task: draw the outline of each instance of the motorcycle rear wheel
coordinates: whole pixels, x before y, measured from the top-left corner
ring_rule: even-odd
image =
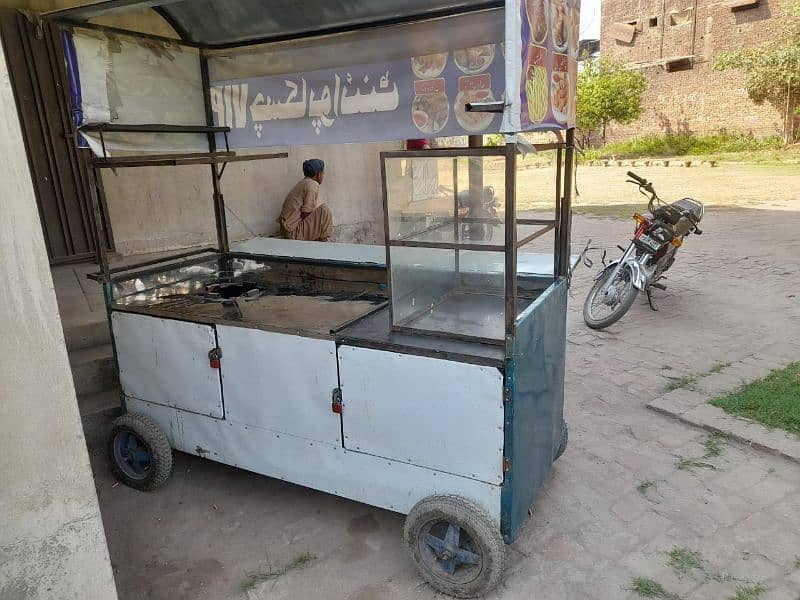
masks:
[[[614,286],[623,285],[622,291],[618,291],[618,300],[610,309],[608,314],[603,315],[598,312],[600,305],[608,306],[599,296],[600,291],[613,272],[613,268],[609,269],[606,273],[595,282],[586,298],[583,309],[583,315],[586,325],[593,329],[603,329],[618,321],[629,309],[633,303],[639,291],[633,284],[633,274],[629,266],[625,265],[620,269],[615,278]]]

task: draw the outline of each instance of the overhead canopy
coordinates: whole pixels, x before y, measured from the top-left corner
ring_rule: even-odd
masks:
[[[144,8],[154,8],[172,25],[184,40],[207,46],[217,47],[292,38],[406,22],[504,6],[503,0],[224,0],[102,0],[90,4],[48,13],[47,17],[67,20],[78,23],[109,14]]]

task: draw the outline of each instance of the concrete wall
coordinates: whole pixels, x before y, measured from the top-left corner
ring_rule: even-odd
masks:
[[[715,71],[712,66],[721,53],[739,48],[756,46],[778,35],[785,18],[781,12],[787,0],[760,0],[757,6],[734,12],[723,2],[716,0],[649,0],[633,3],[628,0],[603,0],[601,7],[601,55],[618,58],[642,70],[649,83],[643,99],[646,111],[638,121],[627,126],[613,126],[608,139],[620,139],[635,135],[658,133],[707,133],[724,130],[761,136],[781,134],[784,120],[782,107],[775,107],[767,103],[757,105],[750,100],[744,87],[745,75],[742,71]],[[615,22],[635,25],[635,34],[631,42],[617,40],[613,35]],[[688,56],[689,64],[679,70],[668,71],[667,60]]]
[[[277,231],[276,220],[286,193],[302,176],[302,161],[311,157],[322,158],[326,164],[326,175],[319,201],[328,203],[333,213],[335,227],[333,240],[372,243],[383,243],[382,204],[379,153],[384,150],[400,149],[401,143],[304,146],[273,149],[289,152],[289,158],[228,164],[223,176],[222,187],[227,209],[227,221],[231,240],[245,239],[258,235],[270,235]],[[209,166],[182,166],[153,168],[121,169],[115,174],[108,169],[102,174],[117,251],[123,255],[155,251],[216,242]]]
[[[228,207],[227,220],[232,241],[276,232],[275,221],[286,193],[301,176],[301,161],[309,157],[321,157],[328,165],[321,197],[331,207],[334,219],[334,241],[382,243],[383,235],[379,155],[380,150],[401,149],[401,142],[384,144],[356,144],[291,148],[289,159],[233,164],[227,167],[223,182],[223,190]],[[117,252],[123,255],[166,250],[216,242],[209,166],[184,166],[176,167],[121,169],[114,173],[105,169],[102,174]],[[154,10],[145,10],[113,15],[93,20],[97,23],[177,38],[174,31]],[[0,0],[0,6],[45,11],[81,4],[76,0]]]
[[[0,525],[0,599],[49,599],[113,600],[117,596],[82,428],[50,271],[16,109],[4,57],[0,49],[0,151],[4,158],[0,163],[0,207],[0,282],[0,335],[5,351],[0,364]]]

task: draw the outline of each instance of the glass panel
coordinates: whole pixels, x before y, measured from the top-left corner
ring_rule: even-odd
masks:
[[[505,156],[448,157],[430,156],[387,159],[386,164],[391,291],[394,327],[421,333],[443,334],[480,340],[503,342],[505,330],[505,253],[491,248],[505,245]],[[442,245],[434,248],[420,248],[401,245],[410,242],[423,242]],[[536,230],[537,226],[519,226],[523,237]],[[462,249],[461,245],[486,246],[488,250]]]
[[[505,160],[503,156],[483,157],[425,157],[391,158],[386,160],[386,183],[390,240],[402,240],[453,243],[503,244],[504,235],[502,229],[505,201]]]
[[[554,150],[550,150],[517,156],[516,186],[517,220],[531,219],[548,220],[557,220],[556,194],[559,188],[557,184],[559,157],[564,154]],[[552,280],[555,255],[555,230],[550,230],[519,248],[517,258],[518,284],[520,288],[537,288],[540,284],[533,285],[533,280],[546,283]],[[541,225],[525,226],[519,225],[518,230],[518,242],[545,226]]]

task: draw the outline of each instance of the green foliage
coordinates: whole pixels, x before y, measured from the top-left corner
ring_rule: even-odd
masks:
[[[796,434],[800,434],[800,376],[800,362],[796,362],[781,370],[774,371],[765,378],[751,383],[724,397],[711,400],[711,404],[719,407],[727,412],[752,419],[770,427],[777,427]]]
[[[721,54],[713,67],[718,70],[743,69],[746,74],[745,86],[751,99],[758,103],[768,101],[776,105],[789,109],[800,94],[800,0],[794,0],[786,9],[787,24],[782,34],[775,40],[753,48],[743,48]],[[785,116],[785,135],[788,142],[791,132],[791,115],[787,109]],[[795,111],[800,108],[799,104]]]
[[[639,483],[637,487],[638,492],[642,495],[646,495],[648,490],[652,488],[656,487],[656,482],[651,480],[646,480]]]
[[[594,133],[599,132],[604,143],[607,126],[613,122],[627,124],[637,119],[643,111],[642,95],[646,87],[646,80],[642,72],[626,69],[623,62],[606,57],[598,59],[589,59],[585,61],[583,69],[578,76],[578,85],[576,110],[577,114],[577,125],[583,136],[587,139]]]
[[[751,135],[720,133],[707,135],[679,134],[652,135],[635,138],[622,142],[608,144],[601,148],[584,150],[584,160],[596,160],[613,157],[620,158],[695,156],[778,149],[783,146],[783,141],[778,137],[755,138]]]
[[[643,598],[649,598],[665,600],[681,600],[677,594],[667,592],[662,585],[653,579],[641,577],[634,578],[630,589]]]
[[[240,583],[240,588],[242,592],[247,592],[256,588],[259,583],[276,580],[285,575],[290,571],[305,568],[307,564],[317,557],[310,553],[302,553],[294,558],[294,559],[278,570],[274,570],[270,567],[267,571],[263,572],[249,573],[245,579]]]
[[[729,600],[759,600],[763,594],[768,590],[759,583],[758,585],[738,586],[735,595]]]
[[[484,137],[484,145],[491,147],[496,147],[504,145],[503,135],[499,133],[495,134],[489,134]]]
[[[679,576],[688,576],[694,569],[703,571],[703,559],[700,552],[687,548],[674,547],[668,554],[668,560],[667,565],[671,567]]]

